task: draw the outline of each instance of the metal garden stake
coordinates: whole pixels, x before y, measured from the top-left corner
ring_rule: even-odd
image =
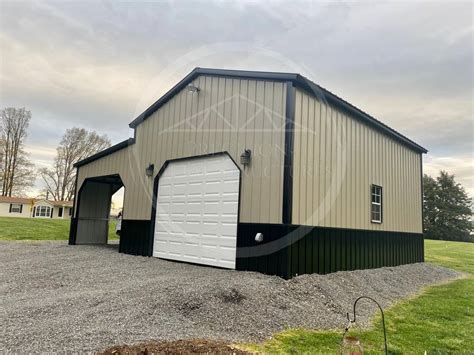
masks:
[[[358,353],[363,354],[363,349],[362,345],[360,341],[357,337],[349,336],[347,334],[352,324],[355,324],[356,320],[356,307],[359,300],[363,299],[367,299],[375,303],[378,307],[380,311],[382,316],[382,320],[384,337],[384,351],[386,355],[388,355],[387,339],[386,334],[386,330],[383,310],[379,303],[374,299],[368,296],[361,296],[356,299],[353,305],[353,320],[350,319],[349,312],[347,315],[348,322],[341,340],[341,355],[343,347],[351,349],[351,354]]]

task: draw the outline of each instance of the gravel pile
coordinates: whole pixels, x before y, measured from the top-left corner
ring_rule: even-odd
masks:
[[[231,341],[260,341],[279,331],[294,327],[343,329],[346,322],[346,312],[351,310],[353,301],[360,295],[371,295],[385,307],[400,299],[416,293],[424,286],[456,278],[459,274],[451,270],[423,263],[390,268],[342,272],[326,275],[303,275],[288,281],[278,278],[250,272],[241,272],[191,265],[152,258],[119,254],[116,247],[79,246],[69,247],[63,242],[0,242],[0,298],[2,333],[0,337],[0,352],[88,351],[99,350],[115,345],[150,340],[168,340],[203,338]],[[372,305],[362,304],[358,316],[366,323],[376,310]]]

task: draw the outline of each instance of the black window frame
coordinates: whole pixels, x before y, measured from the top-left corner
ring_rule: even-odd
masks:
[[[382,224],[383,222],[383,187],[379,185],[373,184],[371,185],[370,194],[370,215],[371,223],[378,224]],[[379,219],[374,218],[374,215],[379,215]],[[376,206],[380,207],[378,212],[376,207]]]

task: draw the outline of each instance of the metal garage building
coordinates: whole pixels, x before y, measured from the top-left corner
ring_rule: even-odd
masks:
[[[134,130],[134,137],[77,163],[75,211],[71,223],[70,244],[106,243],[111,195],[124,185],[124,216],[119,252],[149,256],[241,270],[254,270],[287,278],[304,273],[320,273],[394,265],[423,261],[422,208],[422,155],[425,149],[347,102],[298,74],[242,71],[197,68],[129,124]]]

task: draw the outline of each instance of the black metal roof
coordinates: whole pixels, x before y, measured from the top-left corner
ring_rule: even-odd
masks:
[[[125,148],[135,143],[135,139],[134,138],[130,138],[126,140],[125,140],[106,149],[86,158],[75,163],[73,167],[79,167],[101,158],[108,155]]]
[[[257,80],[264,80],[286,82],[291,82],[296,86],[301,88],[320,99],[357,118],[418,152],[427,153],[427,149],[424,148],[365,112],[301,75],[294,73],[268,72],[235,70],[204,68],[196,68],[129,124],[130,128],[135,128],[168,101],[193,80],[200,75],[250,79]]]
[[[427,149],[419,145],[395,130],[334,94],[299,74],[293,73],[270,72],[201,68],[196,68],[129,124],[130,128],[135,128],[161,107],[175,95],[197,77],[201,75],[248,79],[255,80],[263,80],[285,82],[290,82],[321,100],[326,102],[332,105],[393,138],[414,150],[421,153],[428,153]],[[136,139],[130,138],[74,164],[75,167],[79,167],[134,144]]]

